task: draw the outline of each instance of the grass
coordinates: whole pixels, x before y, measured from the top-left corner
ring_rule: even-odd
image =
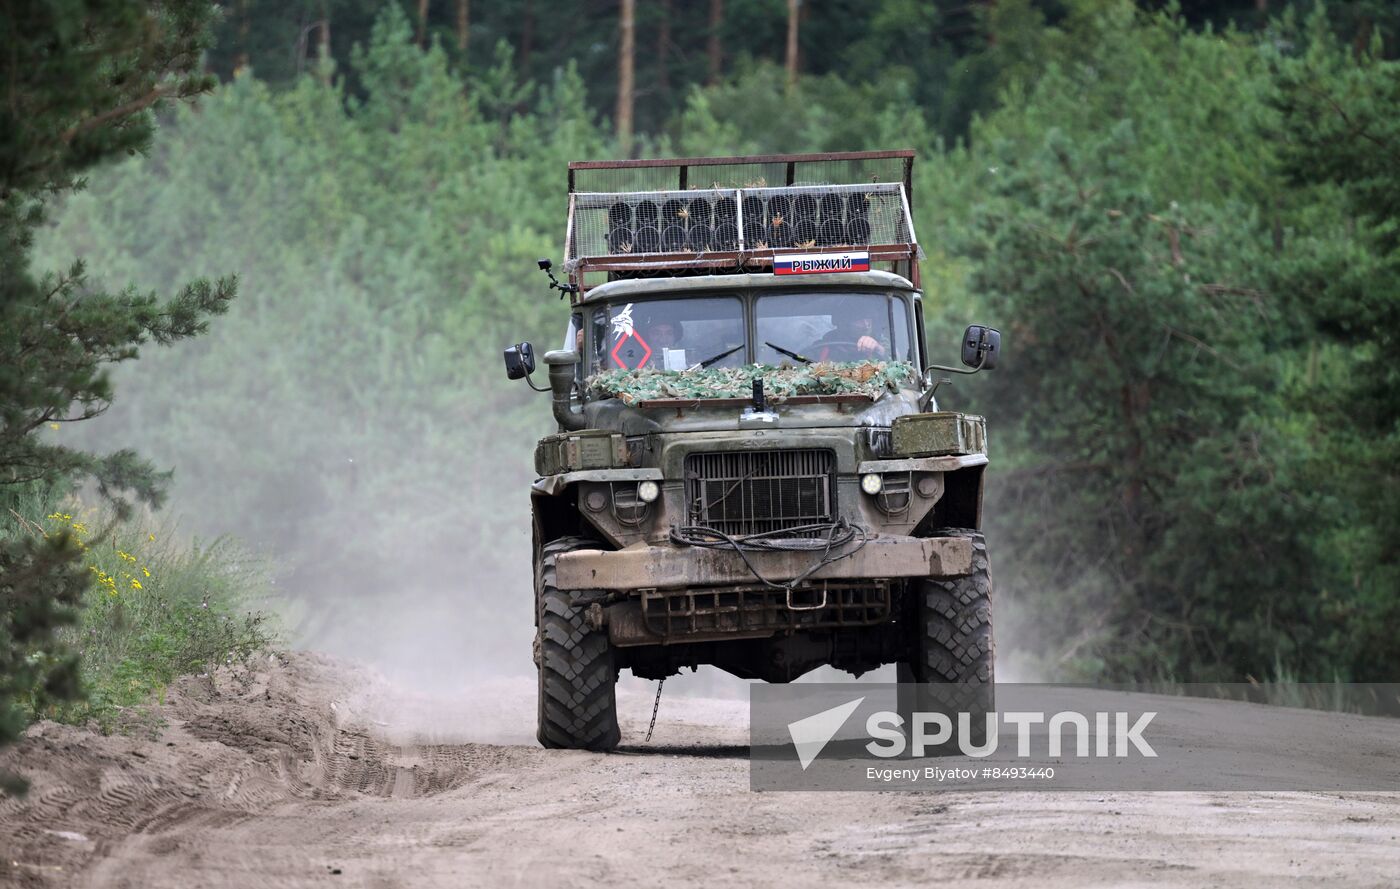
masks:
[[[28,533],[53,534],[68,528],[78,539],[91,583],[85,591],[79,623],[60,632],[63,644],[79,656],[84,699],[45,708],[31,715],[79,724],[94,723],[104,731],[139,726],[166,686],[180,676],[206,672],[217,666],[245,662],[273,642],[276,634],[267,617],[256,609],[270,594],[270,566],[226,537],[206,542],[182,537],[172,521],[159,522],[148,514],[117,522],[110,511],[69,502],[37,519],[10,514]]]

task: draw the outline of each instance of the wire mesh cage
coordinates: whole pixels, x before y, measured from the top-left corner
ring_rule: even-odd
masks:
[[[856,249],[873,245],[913,245],[915,241],[902,183],[873,183],[869,184],[654,191],[623,193],[575,193],[571,199],[566,255],[570,272],[586,260],[606,260],[630,266],[664,266],[744,251],[801,250],[840,248]]]
[[[648,254],[702,254],[717,250],[736,251],[739,243],[737,192],[722,190],[691,190],[687,191],[653,191],[626,193],[576,193],[571,202],[567,258],[570,262],[589,257],[630,257]]]
[[[612,277],[708,274],[727,268],[741,272],[770,265],[777,253],[807,251],[826,252],[867,250],[871,261],[890,262],[905,273],[917,275],[915,260],[919,252],[910,214],[913,151],[892,151],[738,157],[574,162],[569,165],[570,200],[565,249],[566,270],[583,289],[587,273],[605,273]]]
[[[745,214],[744,239],[746,247],[756,250],[850,248],[855,249],[874,245],[905,245],[914,243],[913,229],[907,215],[902,186],[897,183],[875,183],[866,185],[846,185],[751,189],[743,191],[743,202],[755,212]]]

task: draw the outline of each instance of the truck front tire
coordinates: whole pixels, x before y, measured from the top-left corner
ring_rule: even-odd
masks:
[[[911,583],[912,602],[908,659],[898,664],[899,699],[898,706],[908,732],[914,712],[941,712],[952,718],[956,734],[957,713],[970,713],[970,743],[979,746],[985,742],[985,714],[994,712],[994,648],[992,630],[992,581],[987,547],[982,532],[965,529],[943,529],[934,536],[958,536],[972,539],[972,572],[951,578],[928,578]],[[925,754],[955,755],[961,752],[956,742],[925,750]]]
[[[558,556],[572,550],[598,547],[598,542],[578,537],[564,537],[545,544],[536,556],[535,577],[537,612],[537,649],[539,690],[537,739],[546,748],[579,749],[606,751],[615,748],[620,741],[615,692],[617,674],[612,648],[605,629],[591,627],[584,608],[574,607],[575,591],[560,591],[555,585],[555,564]]]

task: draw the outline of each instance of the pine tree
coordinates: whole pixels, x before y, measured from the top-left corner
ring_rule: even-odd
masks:
[[[1277,135],[1284,168],[1294,184],[1321,193],[1340,191],[1341,218],[1313,223],[1299,231],[1278,268],[1280,292],[1292,294],[1297,315],[1311,323],[1330,366],[1310,376],[1299,398],[1316,414],[1318,448],[1313,461],[1313,483],[1333,493],[1343,507],[1343,526],[1335,538],[1347,569],[1334,579],[1334,607],[1344,610],[1351,626],[1344,643],[1355,681],[1388,681],[1400,660],[1400,637],[1393,631],[1400,614],[1400,371],[1394,359],[1400,346],[1400,116],[1400,62],[1383,60],[1379,32],[1360,53],[1331,33],[1335,24],[1319,13],[1312,16],[1300,55],[1276,59],[1279,90],[1274,102],[1282,117]]]
[[[131,290],[111,294],[89,286],[80,261],[61,274],[36,274],[28,262],[35,229],[45,221],[45,201],[82,186],[81,176],[103,161],[145,150],[153,136],[153,110],[163,102],[197,96],[213,83],[198,68],[213,9],[203,0],[167,0],[157,3],[111,0],[74,6],[35,1],[8,4],[0,20],[0,152],[0,495],[10,500],[29,485],[56,485],[67,479],[89,478],[120,508],[129,508],[129,496],[156,505],[167,477],[129,450],[101,456],[60,445],[43,435],[49,426],[81,421],[102,414],[113,397],[105,366],[134,359],[145,342],[166,344],[203,332],[209,315],[221,313],[236,291],[233,279],[192,282],[168,299]],[[75,662],[54,650],[54,630],[71,620],[86,578],[75,570],[75,547],[65,538],[22,537],[0,541],[0,744],[14,739],[23,724],[15,699],[29,693],[39,701],[76,694]]]

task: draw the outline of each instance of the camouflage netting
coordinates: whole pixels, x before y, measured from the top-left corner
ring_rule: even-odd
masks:
[[[684,399],[749,398],[754,380],[762,378],[766,396],[778,403],[791,396],[810,395],[860,394],[876,401],[885,391],[897,391],[900,384],[918,380],[911,362],[861,362],[819,363],[795,367],[763,365],[671,371],[644,368],[633,370],[609,370],[594,375],[586,381],[590,394],[599,398],[617,397],[629,405],[644,400],[679,398]]]

